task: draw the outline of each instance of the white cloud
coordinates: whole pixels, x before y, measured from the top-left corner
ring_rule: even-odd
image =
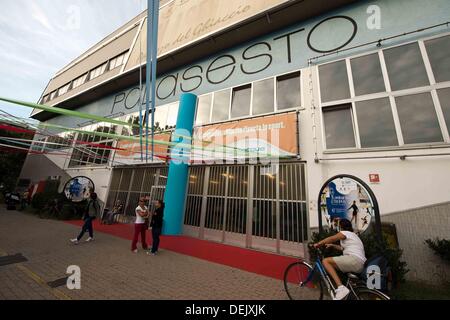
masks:
[[[36,2],[32,1],[33,2],[30,2],[32,14],[30,15],[43,26],[47,29],[51,31],[53,30],[53,28],[46,15],[39,6]]]
[[[4,0],[0,0],[0,7],[0,70],[0,96],[14,98],[25,101],[36,102],[49,81],[56,71],[69,63],[109,34],[139,14],[146,6],[146,0]],[[5,104],[0,102],[0,109],[22,116],[28,116],[32,110]],[[80,19],[79,28],[67,28],[71,12],[68,8],[79,7]]]

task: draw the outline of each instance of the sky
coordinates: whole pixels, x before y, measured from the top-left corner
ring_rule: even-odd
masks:
[[[146,0],[0,0],[0,96],[30,102],[37,102],[49,81],[54,74],[95,44],[136,16],[146,8]],[[20,117],[29,117],[31,109],[0,102],[0,109]]]

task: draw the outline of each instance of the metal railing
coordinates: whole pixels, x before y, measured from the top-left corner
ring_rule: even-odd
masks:
[[[271,239],[279,242],[302,243],[308,239],[308,215],[305,164],[299,162],[280,163],[274,166],[250,165],[195,166],[190,168],[190,179],[185,212],[184,225],[191,227],[196,227],[200,229],[199,236],[206,230],[222,233],[222,239],[226,238],[226,234],[238,234],[256,239]]]

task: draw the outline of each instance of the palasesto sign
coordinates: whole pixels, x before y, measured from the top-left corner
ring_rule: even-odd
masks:
[[[225,28],[229,27],[254,15],[289,1],[287,0],[175,0],[161,8],[160,14],[158,42],[158,56],[161,57],[181,47],[205,37]],[[128,63],[126,69],[129,69],[139,64],[139,51],[146,46],[145,42],[147,37],[146,31],[147,27],[145,23],[140,34],[141,45],[138,40],[132,52]],[[143,55],[140,59],[145,60],[145,50],[142,50]]]

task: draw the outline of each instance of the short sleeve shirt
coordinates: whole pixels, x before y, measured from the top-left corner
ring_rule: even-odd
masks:
[[[136,214],[136,219],[135,224],[143,224],[145,223],[145,219],[142,217],[138,214],[144,211],[148,210],[148,209],[145,205],[142,209],[139,205],[135,210]]]

